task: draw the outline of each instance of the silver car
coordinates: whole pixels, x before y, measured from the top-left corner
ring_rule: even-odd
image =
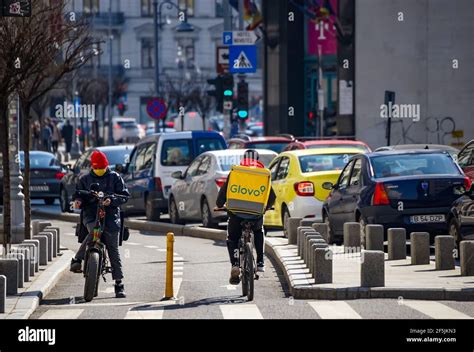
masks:
[[[189,166],[184,173],[177,171],[171,175],[177,179],[174,183],[171,188],[169,199],[169,210],[171,222],[175,224],[183,224],[186,220],[202,222],[204,227],[217,227],[219,222],[226,221],[227,215],[224,211],[216,212],[212,209],[216,206],[216,201],[219,189],[223,186],[231,169],[232,165],[238,165],[242,159],[245,149],[235,149],[231,150],[210,151],[202,154],[195,159]],[[260,156],[260,161],[267,167],[278,154],[270,150],[257,149]]]

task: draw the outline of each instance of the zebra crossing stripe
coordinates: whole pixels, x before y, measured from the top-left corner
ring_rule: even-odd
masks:
[[[48,319],[76,319],[81,315],[84,310],[85,309],[50,309],[40,316],[39,319],[43,320]]]
[[[264,319],[260,312],[258,308],[255,304],[228,304],[226,305],[221,305],[219,306],[224,319]]]
[[[469,316],[456,310],[441,303],[434,301],[427,301],[403,300],[403,305],[407,306],[422,313],[423,314],[435,319],[473,319]]]
[[[363,319],[347,302],[341,301],[313,301],[308,303],[316,312],[322,319]]]

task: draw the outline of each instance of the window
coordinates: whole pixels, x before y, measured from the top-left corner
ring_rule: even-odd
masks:
[[[270,167],[271,175],[271,179],[272,181],[276,180],[278,167],[279,164],[281,159],[277,159]]]
[[[190,139],[177,139],[175,140],[168,140],[163,142],[162,150],[161,155],[161,164],[164,166],[187,166],[192,160],[192,145]]]
[[[148,17],[153,16],[153,0],[141,0],[141,16],[144,17]]]
[[[215,16],[218,17],[223,17],[223,0],[215,0]]]
[[[277,180],[281,180],[286,178],[288,174],[289,170],[289,167],[290,159],[286,157],[285,157],[283,158],[282,159],[280,165],[277,172],[276,179]]]
[[[340,189],[347,187],[348,183],[349,183],[349,179],[352,166],[354,163],[352,160],[344,169],[340,176],[339,181],[339,185],[338,185]]]
[[[362,179],[362,161],[361,159],[357,159],[354,164],[350,180],[350,186],[361,186],[362,182],[361,183]]]
[[[194,17],[194,0],[178,0],[178,4],[180,11],[186,11],[188,17]]]
[[[431,175],[459,175],[460,173],[453,160],[448,154],[440,153],[424,153],[422,154],[398,154],[383,156],[378,156],[371,159],[374,171],[375,178],[380,178],[398,176]]]
[[[142,68],[153,68],[154,66],[154,48],[153,41],[150,39],[142,39],[141,42],[141,64]]]
[[[206,139],[198,139],[197,141],[198,151],[198,155],[208,151],[218,150],[222,150],[226,149],[225,145],[223,145],[222,141],[219,139],[213,138],[210,138]]]
[[[141,170],[144,170],[149,169],[152,167],[153,163],[153,157],[155,149],[155,145],[154,144],[150,144],[146,149],[146,151],[144,155],[144,161]]]
[[[186,171],[186,177],[188,176],[193,177],[197,175],[198,173],[198,169],[202,159],[202,157],[199,157],[193,161]]]
[[[247,148],[252,149],[268,149],[273,151],[277,153],[281,153],[283,150],[288,144],[287,142],[278,143],[274,143],[268,142],[270,143],[249,143],[247,144]]]
[[[212,161],[210,156],[205,156],[202,160],[202,161],[199,167],[198,168],[197,175],[202,175],[206,174],[209,170],[211,165],[211,161]]]
[[[177,60],[180,65],[184,65],[185,64],[187,68],[194,68],[195,66],[195,53],[194,40],[189,38],[182,38],[178,41]]]
[[[347,163],[349,158],[352,154],[316,154],[314,155],[310,155],[300,156],[299,159],[301,171],[303,173],[323,171],[342,170]]]
[[[83,12],[86,14],[95,14],[99,13],[100,8],[99,7],[99,0],[83,0]]]
[[[468,147],[462,151],[463,152],[458,155],[458,163],[462,168],[467,167],[472,165],[472,157],[474,148],[474,144],[473,144],[469,147]]]
[[[144,169],[145,161],[145,156],[147,148],[147,145],[143,145],[139,147],[136,154],[137,154],[137,156],[135,160],[135,171],[140,171]]]

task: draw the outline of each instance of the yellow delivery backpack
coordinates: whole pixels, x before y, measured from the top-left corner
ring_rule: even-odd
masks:
[[[263,215],[269,198],[271,186],[271,173],[269,169],[233,165],[229,175],[227,191],[227,209],[235,214],[240,213],[254,215]]]

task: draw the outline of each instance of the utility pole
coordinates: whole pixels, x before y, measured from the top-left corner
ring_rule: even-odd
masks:
[[[244,0],[239,0],[238,6],[239,12],[239,31],[243,31],[244,29]],[[244,119],[238,119],[239,127],[239,132],[240,134],[244,134],[246,129],[246,124]],[[245,74],[239,74],[238,77],[240,80],[240,82],[245,82],[246,76]]]
[[[231,31],[232,29],[232,10],[228,0],[223,0],[223,7],[224,27],[224,31]],[[232,121],[233,117],[232,115],[233,113],[233,109],[228,110],[224,108],[223,112],[224,116],[224,126],[223,130],[225,139],[230,137],[230,125]]]
[[[159,27],[158,20],[158,0],[153,0],[154,25],[154,44],[155,78],[155,96],[160,98],[159,70],[159,59],[158,36],[158,25]],[[159,125],[159,120],[155,120],[155,132],[158,133],[160,128]]]
[[[108,28],[109,50],[109,56],[108,79],[108,145],[114,145],[113,137],[113,133],[112,116],[113,115],[112,108],[112,63],[113,59],[112,48],[112,42],[113,38],[112,31],[112,0],[109,0],[108,19]]]

